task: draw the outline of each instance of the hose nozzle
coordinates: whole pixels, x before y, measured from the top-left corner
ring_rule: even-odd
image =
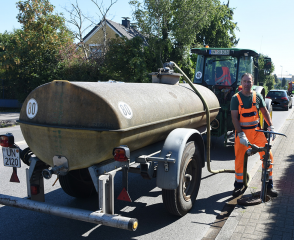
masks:
[[[42,175],[46,180],[47,178],[47,180],[51,178],[53,174],[60,174],[61,171],[67,169],[64,165],[60,165],[62,166],[55,166],[50,169],[45,169],[42,171]]]

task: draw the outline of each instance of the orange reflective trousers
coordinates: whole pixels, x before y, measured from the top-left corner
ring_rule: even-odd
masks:
[[[239,101],[239,107],[240,123],[242,130],[245,134],[251,144],[254,144],[259,147],[264,147],[267,142],[267,140],[264,133],[255,131],[260,129],[259,124],[259,119],[258,112],[256,106],[256,93],[257,92],[253,91],[253,96],[252,107],[248,109],[243,108],[243,103],[238,92],[236,95]],[[240,140],[236,132],[235,143],[235,181],[238,183],[243,183],[243,173],[244,157],[245,153],[249,147],[247,147],[240,143]],[[272,165],[270,165],[269,171],[270,169],[269,179],[272,180]],[[260,159],[262,160],[266,152],[260,152]],[[273,165],[273,156],[270,150],[270,156],[271,162]]]

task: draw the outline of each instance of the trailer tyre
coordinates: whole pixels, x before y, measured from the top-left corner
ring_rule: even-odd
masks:
[[[97,193],[96,192],[95,187],[92,181],[91,177],[87,168],[83,169],[73,170],[64,175],[64,176],[60,175],[59,177],[59,181],[62,188],[64,192],[73,197],[80,198],[88,198],[92,196]]]
[[[179,186],[174,190],[162,189],[162,194],[163,202],[167,211],[174,215],[179,216],[184,216],[193,206],[197,196],[199,190],[201,179],[201,175],[202,169],[200,153],[195,142],[190,142],[186,144],[186,145],[182,156],[180,170]]]

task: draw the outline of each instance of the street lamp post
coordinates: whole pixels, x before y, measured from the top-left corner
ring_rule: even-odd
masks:
[[[283,66],[281,66],[281,79],[282,81],[282,76]]]

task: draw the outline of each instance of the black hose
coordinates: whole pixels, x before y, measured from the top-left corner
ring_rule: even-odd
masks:
[[[30,164],[29,160],[31,156],[32,154],[33,156],[33,152],[30,150],[29,146],[28,148],[26,148],[23,150],[20,149],[20,157],[25,164],[29,166],[30,166]]]

